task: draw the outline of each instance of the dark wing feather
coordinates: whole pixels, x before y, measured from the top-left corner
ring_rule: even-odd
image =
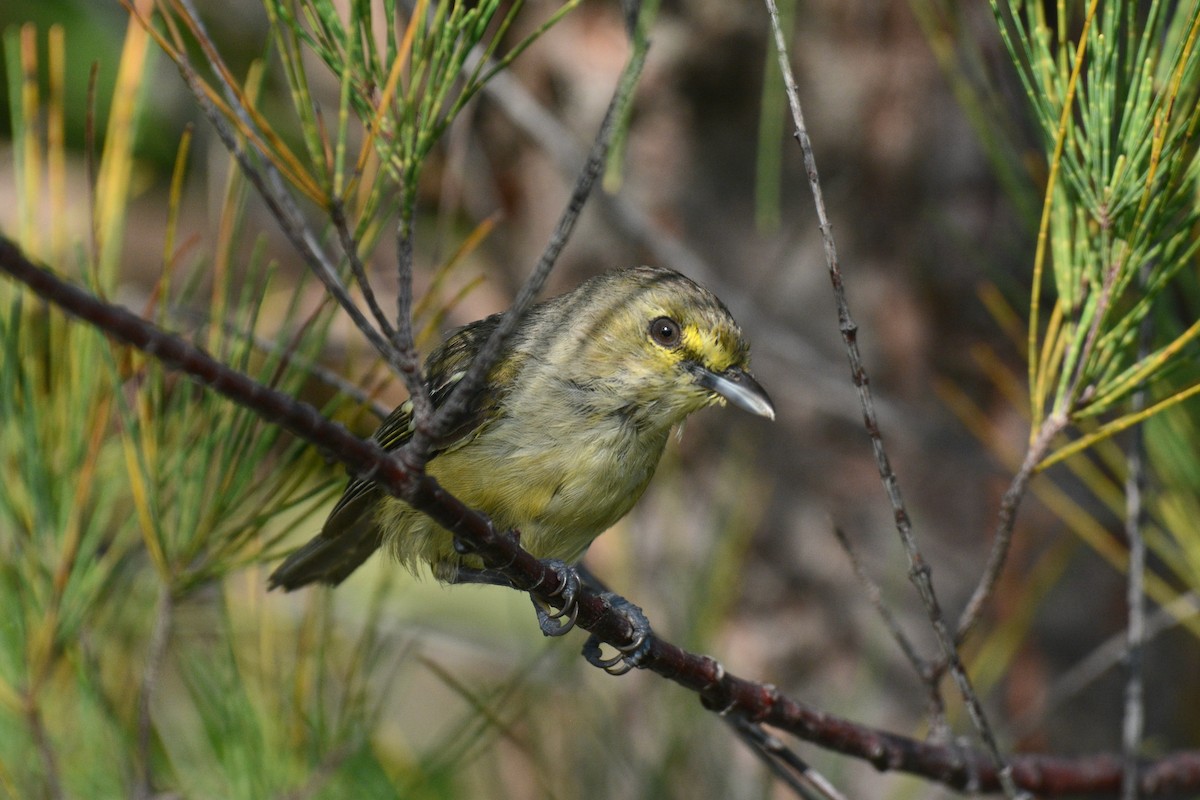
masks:
[[[381,544],[379,533],[370,511],[381,495],[377,488],[369,487],[348,500],[345,494],[328,518],[321,533],[290,555],[269,577],[269,589],[281,587],[287,592],[315,582],[336,586],[363,563]]]
[[[382,534],[375,520],[375,508],[384,495],[371,481],[355,479],[350,482],[317,536],[289,556],[269,577],[269,588],[281,587],[289,591],[314,582],[337,586],[382,545]],[[426,361],[426,380],[434,409],[444,403],[462,378],[476,354],[498,324],[500,315],[495,315],[458,329]],[[509,384],[517,365],[510,359],[494,369],[483,387],[471,400],[461,422],[431,450],[430,459],[468,439],[489,419],[494,417],[504,393],[502,387]],[[394,450],[409,442],[413,433],[412,402],[406,400],[385,419],[373,436],[386,450]]]

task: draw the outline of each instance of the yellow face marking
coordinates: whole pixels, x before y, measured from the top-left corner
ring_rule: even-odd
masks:
[[[686,324],[682,329],[680,352],[698,356],[701,364],[715,372],[723,372],[739,362],[737,348],[729,346],[728,337],[711,328],[701,328],[693,324]]]

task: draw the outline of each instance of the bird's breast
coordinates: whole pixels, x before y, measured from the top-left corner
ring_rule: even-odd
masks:
[[[645,430],[619,414],[584,412],[553,418],[537,414],[522,418],[502,417],[489,425],[469,445],[432,460],[428,469],[443,485],[463,501],[484,511],[500,526],[520,529],[523,547],[539,558],[558,558],[569,562],[579,559],[593,539],[627,513],[641,495],[654,474],[670,430]]]

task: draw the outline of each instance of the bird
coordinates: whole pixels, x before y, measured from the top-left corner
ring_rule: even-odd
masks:
[[[749,370],[750,344],[728,309],[715,294],[681,273],[667,268],[642,266],[604,271],[568,292],[530,307],[449,434],[432,445],[426,471],[456,498],[486,514],[498,528],[518,530],[521,545],[534,556],[558,567],[576,563],[596,538],[629,512],[648,486],[672,431],[697,409],[728,402],[752,414],[774,420],[775,406]],[[289,556],[269,577],[269,586],[290,591],[313,583],[337,586],[381,547],[416,574],[427,568],[444,583],[505,583],[472,554],[457,550],[452,535],[428,517],[365,479],[351,479],[317,535]],[[434,409],[445,402],[502,319],[496,314],[454,330],[428,357],[423,374]],[[385,450],[397,449],[410,440],[415,429],[412,399],[399,405],[372,436]],[[543,633],[558,635],[544,615],[538,606]]]

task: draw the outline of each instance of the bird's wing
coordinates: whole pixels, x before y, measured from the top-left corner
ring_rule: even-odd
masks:
[[[269,577],[270,588],[281,586],[289,591],[316,581],[336,586],[366,560],[382,543],[382,534],[375,519],[375,510],[384,493],[371,480],[355,479],[350,482],[317,536],[286,559]],[[441,408],[466,373],[474,357],[499,323],[500,314],[458,328],[429,358],[426,367],[426,378],[433,408]],[[474,438],[496,414],[512,376],[502,372],[518,368],[511,357],[494,367],[489,377],[470,399],[459,423],[433,446],[429,459],[464,444]],[[414,429],[412,400],[400,404],[383,422],[372,437],[387,450],[395,450],[410,441]]]
[[[475,355],[487,340],[499,321],[498,314],[457,329],[428,359],[426,379],[433,408],[438,409],[447,401],[466,373]],[[441,453],[452,450],[473,438],[488,420],[493,418],[503,394],[495,380],[487,380],[471,399],[457,424],[435,443],[429,454],[430,461]],[[411,398],[396,408],[381,424],[372,437],[387,451],[398,449],[410,440],[414,431],[413,404]],[[379,491],[371,480],[354,479],[350,482],[323,529],[323,533],[334,524],[341,511],[359,507],[357,500],[364,495]]]

